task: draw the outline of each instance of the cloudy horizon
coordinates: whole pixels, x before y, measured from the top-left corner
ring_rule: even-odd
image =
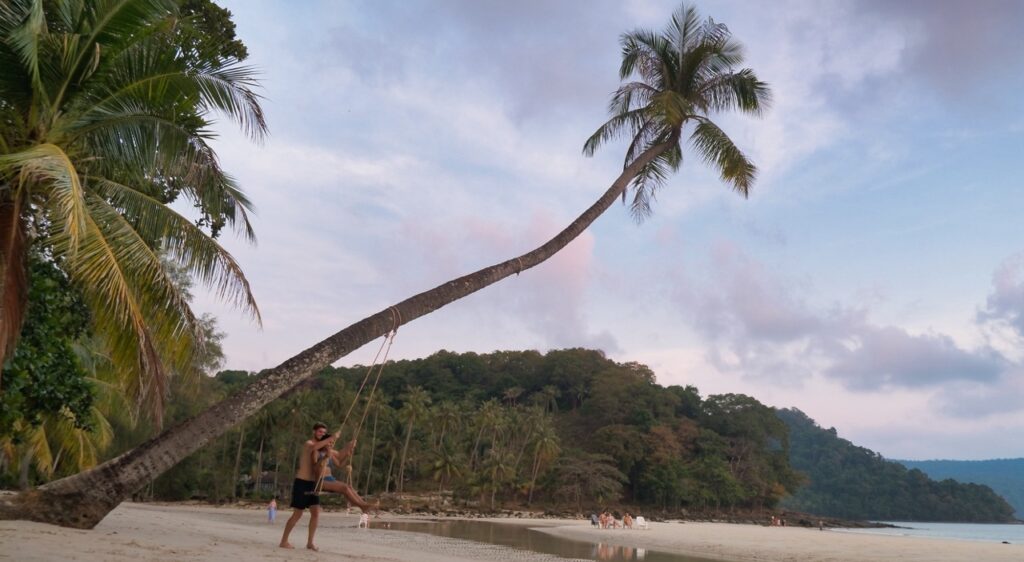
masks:
[[[783,1],[769,6],[722,0],[696,3],[700,13],[725,23],[746,49],[747,65],[772,86],[774,104],[761,120],[733,114],[715,118],[761,170],[749,200],[733,194],[693,155],[658,195],[653,216],[639,225],[617,204],[566,249],[546,263],[401,327],[391,357],[421,358],[439,350],[486,352],[513,349],[599,348],[615,361],[639,361],[653,368],[660,384],[695,385],[704,395],[738,391],[778,408],[795,407],[857,444],[897,459],[977,459],[1024,457],[1024,241],[1020,227],[1024,198],[1016,162],[1024,147],[1024,115],[1017,92],[1024,83],[1024,41],[1018,31],[1024,4],[1008,0],[982,2]],[[217,315],[229,368],[256,371],[271,367],[367,315],[449,279],[528,251],[560,230],[604,191],[620,170],[624,144],[608,145],[592,159],[581,156],[582,142],[605,120],[609,95],[618,85],[619,34],[640,27],[661,29],[679,3],[659,0],[616,2],[312,2],[297,4],[225,1],[261,75],[271,136],[257,147],[224,123],[215,149],[255,204],[256,247],[226,235],[221,240],[244,267],[263,315],[263,330],[201,292],[195,309]],[[369,363],[377,348],[372,343],[337,364]]]

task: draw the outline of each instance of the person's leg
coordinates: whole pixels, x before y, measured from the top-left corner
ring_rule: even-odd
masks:
[[[292,515],[286,523],[280,545],[283,548],[294,548],[288,541],[290,533],[296,524],[301,518],[303,513],[303,509],[295,509]]]
[[[363,512],[367,512],[371,510],[373,506],[364,500],[350,487],[342,482],[334,481],[325,481],[322,488],[327,491],[344,495],[352,504],[360,508]]]
[[[320,505],[315,505],[310,507],[310,512],[311,518],[309,524],[308,538],[307,545],[307,549],[318,551],[318,549],[314,543],[314,538],[317,528],[320,511]]]

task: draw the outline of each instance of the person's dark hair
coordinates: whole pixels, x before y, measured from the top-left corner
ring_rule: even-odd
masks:
[[[327,429],[327,425],[321,422],[316,422],[313,426],[312,430],[315,431],[320,428]]]

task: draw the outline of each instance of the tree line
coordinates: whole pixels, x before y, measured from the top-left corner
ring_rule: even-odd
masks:
[[[894,460],[910,469],[917,468],[932,478],[938,480],[950,478],[962,482],[971,482],[989,486],[1007,501],[1015,510],[1015,517],[1024,518],[1024,458],[1014,458],[1012,459],[996,459],[972,461],[952,460],[926,460],[922,461]]]
[[[782,409],[777,414],[789,426],[792,466],[808,476],[808,483],[783,501],[783,506],[790,509],[843,518],[903,521],[1014,522],[1014,508],[987,486],[971,483],[962,483],[948,478],[940,481],[932,480],[921,470],[909,469],[898,462],[886,460],[879,454],[838,437],[836,429],[823,429],[798,409]]]
[[[742,393],[703,396],[692,386],[660,386],[650,368],[635,362],[618,363],[596,350],[566,349],[541,353],[534,351],[502,351],[484,354],[441,351],[422,359],[387,362],[377,373],[364,366],[325,369],[296,390],[268,405],[257,415],[202,448],[137,492],[138,499],[229,501],[286,498],[303,443],[316,421],[337,430],[351,409],[342,439],[359,439],[349,474],[345,467],[334,468],[336,477],[349,478],[361,495],[434,496],[434,500],[486,510],[514,508],[586,510],[625,504],[676,514],[781,509],[854,519],[970,521],[1010,521],[1013,509],[986,487],[947,480],[937,482],[837,437],[797,410],[775,410]],[[180,422],[257,380],[256,373],[223,370],[215,376],[174,383],[166,414],[170,423]],[[150,437],[158,429],[149,417],[109,416],[110,444],[98,458],[112,458]],[[50,471],[24,469],[35,483],[75,472],[78,466],[68,461]],[[13,485],[16,475],[10,469],[1,478]]]
[[[770,508],[801,482],[789,465],[786,429],[770,408],[743,394],[701,397],[695,387],[659,386],[649,368],[636,363],[618,363],[593,350],[571,349],[540,353],[533,351],[504,351],[487,354],[439,352],[423,359],[386,363],[367,411],[365,389],[341,439],[359,438],[351,464],[353,485],[363,494],[444,492],[455,500],[489,509],[511,506],[559,506],[581,510],[622,502],[668,510]],[[258,415],[196,453],[158,479],[144,493],[156,499],[202,498],[218,501],[246,496],[263,499],[283,492],[290,483],[301,442],[307,439],[313,422],[323,421],[336,430],[368,371],[365,366],[323,369],[309,384],[268,406]],[[209,403],[251,382],[255,377],[245,372],[225,371],[202,381],[203,391],[173,398],[167,412],[172,420],[188,417]],[[145,436],[120,429],[111,456]]]

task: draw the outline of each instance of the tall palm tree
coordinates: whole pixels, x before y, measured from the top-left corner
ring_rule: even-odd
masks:
[[[439,435],[436,446],[440,448],[444,446],[445,442],[445,438],[449,431],[453,432],[457,432],[462,421],[463,414],[458,405],[451,401],[445,401],[437,406],[435,413],[435,419],[440,425]]]
[[[453,449],[450,445],[445,444],[436,448],[433,452],[435,458],[431,466],[434,478],[439,484],[438,493],[443,492],[446,484],[450,483],[453,477],[457,477],[461,475],[463,460]]]
[[[527,505],[532,504],[532,500],[537,478],[543,463],[549,461],[557,456],[561,451],[559,439],[554,429],[549,421],[542,424],[536,433],[532,443],[533,447],[534,457],[532,465],[531,478],[527,501]]]
[[[554,237],[532,251],[447,282],[388,307],[345,328],[261,375],[256,382],[197,416],[93,470],[49,484],[29,494],[0,499],[0,518],[28,519],[78,527],[92,527],[134,490],[319,370],[394,329],[508,277],[531,268],[547,260],[577,237],[633,185],[634,208],[640,217],[649,207],[652,193],[669,172],[680,166],[684,130],[693,130],[687,140],[697,153],[720,171],[725,182],[746,196],[755,177],[755,167],[711,120],[712,115],[732,109],[758,116],[768,100],[768,88],[748,69],[733,70],[742,62],[741,51],[724,26],[699,19],[695,10],[684,6],[675,14],[665,32],[635,31],[622,36],[623,54],[621,73],[624,79],[637,74],[638,80],[624,84],[613,96],[611,118],[586,143],[583,150],[589,155],[605,142],[628,132],[635,133],[628,149],[624,170],[599,199]]]
[[[428,411],[428,407],[431,401],[429,394],[421,387],[416,386],[408,389],[403,399],[404,404],[400,414],[407,423],[404,444],[402,450],[396,485],[396,491],[400,494],[403,490],[405,477],[405,469],[408,458],[408,451],[414,427],[415,421],[425,416]]]
[[[510,452],[496,448],[489,449],[484,462],[484,470],[489,479],[489,488],[491,493],[490,500],[490,510],[495,510],[497,493],[506,483],[515,478],[516,470],[513,460],[513,456]]]
[[[561,395],[560,389],[554,385],[545,385],[534,395],[537,404],[543,407],[546,412],[557,413],[558,409],[558,404],[557,400]]]
[[[481,405],[476,414],[476,421],[478,428],[475,440],[471,451],[470,466],[471,471],[477,469],[477,461],[480,457],[479,451],[480,443],[484,433],[488,429],[495,429],[500,421],[501,411],[500,403],[495,399],[491,399]]]
[[[513,386],[505,390],[502,395],[504,399],[508,402],[509,407],[512,408],[516,407],[516,402],[521,395],[523,394],[524,390],[522,387],[517,386]]]
[[[95,330],[103,335],[115,365],[138,373],[138,394],[159,422],[170,369],[185,370],[202,336],[198,321],[161,258],[171,260],[259,319],[247,280],[235,260],[206,232],[165,204],[179,194],[207,212],[225,219],[252,239],[247,217],[249,202],[219,165],[209,143],[209,116],[216,110],[236,120],[252,137],[260,139],[266,130],[251,71],[227,61],[197,61],[183,55],[171,39],[177,11],[177,0],[13,0],[0,3],[0,182],[0,363],[14,351],[27,305],[26,257],[30,248],[38,246],[78,285],[91,309]]]

